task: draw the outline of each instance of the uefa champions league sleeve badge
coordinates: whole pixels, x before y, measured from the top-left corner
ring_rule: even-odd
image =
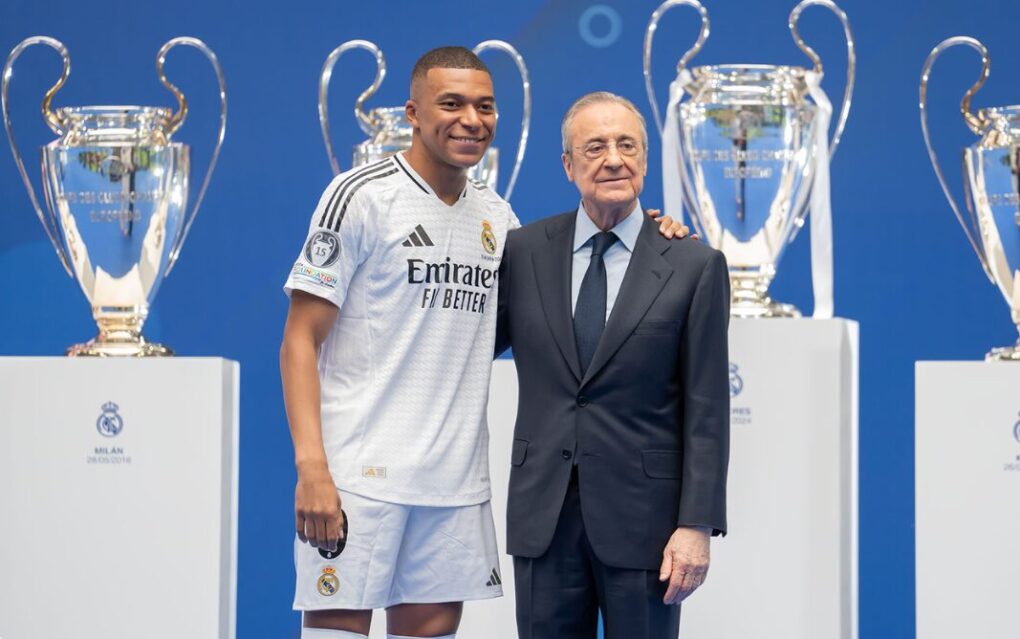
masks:
[[[338,236],[329,230],[319,230],[310,237],[304,249],[304,257],[309,264],[319,268],[326,268],[336,263],[340,255],[340,241]]]

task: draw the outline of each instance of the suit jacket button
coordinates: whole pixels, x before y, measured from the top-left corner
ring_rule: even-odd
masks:
[[[587,397],[583,395],[577,397],[577,405],[581,407],[586,407],[589,403],[589,401]]]
[[[573,454],[571,450],[566,449],[562,449],[562,456],[564,460],[569,460],[571,459]]]

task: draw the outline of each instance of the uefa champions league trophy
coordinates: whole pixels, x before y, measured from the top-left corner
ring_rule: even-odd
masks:
[[[319,118],[328,156],[335,176],[341,172],[331,141],[328,108],[328,90],[334,66],[342,54],[353,49],[363,49],[375,55],[377,70],[374,81],[355,101],[354,114],[361,128],[370,138],[354,147],[353,166],[357,167],[374,162],[410,148],[413,130],[406,118],[404,107],[381,107],[365,112],[363,108],[365,103],[379,88],[386,74],[385,59],[380,49],[374,43],[364,40],[351,40],[340,45],[329,54],[323,66],[320,78],[318,101]],[[529,74],[523,58],[513,46],[501,40],[487,40],[477,45],[473,51],[478,55],[493,48],[511,56],[519,71],[523,87],[523,112],[520,137],[514,167],[502,198],[509,200],[516,182],[526,149],[530,125],[531,101]],[[495,190],[498,170],[498,149],[490,147],[479,163],[470,171],[469,176]]]
[[[732,292],[731,315],[738,317],[797,317],[801,314],[791,305],[774,303],[767,294],[783,251],[804,224],[809,208],[812,215],[812,266],[815,303],[814,317],[832,317],[832,243],[828,177],[829,161],[839,143],[850,108],[856,64],[855,47],[847,16],[832,0],[803,0],[790,13],[788,24],[795,42],[813,63],[813,68],[751,64],[729,64],[688,68],[688,62],[700,51],[709,34],[708,13],[698,0],[666,0],[651,16],[644,42],[644,80],[655,118],[663,139],[664,206],[668,215],[682,220],[682,205],[690,211],[695,227],[711,246],[725,252],[729,266]],[[832,108],[820,86],[823,70],[819,55],[801,39],[797,26],[802,11],[811,4],[826,7],[841,20],[846,40],[848,60],[845,93],[832,140],[827,139]],[[652,41],[660,19],[669,9],[682,5],[696,9],[702,18],[698,40],[679,60],[663,125],[654,92],[651,74]]]
[[[176,113],[170,108],[142,106],[94,106],[51,108],[52,99],[70,75],[70,60],[67,48],[57,39],[41,36],[27,38],[15,47],[5,63],[2,81],[2,111],[13,155],[35,211],[68,274],[76,278],[92,307],[100,331],[96,339],[68,348],[69,356],[172,356],[171,348],[146,341],[140,331],[161,283],[173,267],[204,196],[224,138],[227,108],[224,76],[214,53],[200,40],[183,36],[168,41],[159,51],[155,62],[159,79],[179,102]],[[170,139],[187,117],[188,104],[180,90],[168,81],[164,72],[166,53],[180,44],[198,48],[211,62],[218,80],[221,109],[219,132],[205,178],[191,209],[187,211],[190,155],[188,145]],[[63,61],[62,76],[45,94],[41,110],[47,125],[59,137],[40,149],[45,210],[40,204],[15,142],[8,106],[8,91],[15,61],[28,48],[41,43],[58,51]]]
[[[934,48],[925,61],[919,85],[919,101],[922,131],[932,165],[945,195],[990,280],[999,288],[1011,310],[1012,319],[1020,332],[1020,105],[980,109],[976,114],[971,111],[971,99],[983,86],[990,74],[990,59],[987,49],[976,39],[958,36],[947,39]],[[949,187],[930,139],[927,117],[927,91],[930,73],[934,63],[944,50],[963,44],[974,49],[982,56],[982,74],[964,95],[959,108],[966,124],[979,139],[962,152],[965,191],[968,215],[964,216]],[[1020,340],[1013,346],[993,349],[986,356],[986,360],[1020,361]]]

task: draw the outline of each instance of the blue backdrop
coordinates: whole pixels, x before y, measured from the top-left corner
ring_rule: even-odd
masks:
[[[281,397],[277,355],[287,302],[280,288],[305,234],[308,215],[331,176],[316,117],[317,79],[324,57],[343,40],[366,37],[383,47],[391,73],[370,106],[403,104],[410,67],[418,55],[430,47],[500,38],[515,44],[530,65],[535,105],[531,143],[512,204],[525,222],[573,207],[578,197],[560,169],[558,126],[567,105],[581,93],[602,88],[631,97],[651,118],[640,75],[643,29],[658,0],[605,0],[582,21],[593,0],[346,3],[326,0],[156,3],[6,0],[0,10],[0,50],[5,53],[26,35],[45,34],[62,39],[71,51],[74,72],[56,104],[172,104],[153,72],[155,52],[164,41],[179,34],[201,37],[218,53],[227,76],[231,112],[220,165],[179,263],[158,296],[146,333],[188,355],[223,355],[242,363],[239,632],[241,638],[296,636],[298,620],[289,609],[292,592],[292,453]],[[979,359],[990,346],[1011,343],[1016,336],[1001,296],[987,281],[949,210],[927,161],[918,122],[917,83],[924,57],[942,38],[963,33],[983,39],[993,54],[992,80],[975,102],[982,107],[1020,101],[1008,70],[1020,66],[1020,51],[1013,45],[1020,9],[1013,0],[842,2],[854,28],[859,51],[858,85],[850,120],[832,169],[837,314],[861,322],[861,637],[871,639],[913,636],[913,361],[920,359]],[[33,214],[9,153],[0,153],[0,355],[54,355],[94,334],[94,323],[77,285],[64,274]],[[792,0],[704,0],[712,17],[712,35],[695,64],[738,62],[807,64],[785,30]],[[957,148],[972,141],[957,112],[959,97],[977,75],[977,56],[964,49],[946,55],[930,89],[934,134],[941,142],[952,181],[959,184]],[[13,114],[34,179],[39,145],[52,137],[38,115],[39,99],[60,72],[56,55],[42,47],[23,56],[12,84]],[[192,101],[193,111],[177,138],[193,144],[199,179],[216,128],[214,77],[199,53],[182,48],[171,54],[167,70]],[[351,145],[363,139],[348,108],[374,73],[368,54],[354,53],[339,62],[331,96],[335,142],[347,167]],[[814,7],[803,16],[802,31],[827,63],[826,90],[835,102],[841,95],[845,61],[840,27],[829,13]],[[660,100],[664,100],[673,65],[697,32],[693,11],[679,8],[665,18],[656,39],[656,63]],[[505,181],[518,132],[520,91],[513,65],[491,53],[502,113],[497,144],[503,151]],[[807,233],[802,233],[785,258],[773,290],[777,298],[811,310]],[[659,140],[653,135],[645,204],[661,204]]]

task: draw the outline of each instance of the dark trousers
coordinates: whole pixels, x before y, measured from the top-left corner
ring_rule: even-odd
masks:
[[[538,558],[514,557],[517,626],[520,639],[596,639],[599,612],[603,615],[605,639],[675,639],[679,636],[680,606],[667,606],[662,601],[667,584],[659,582],[657,571],[622,569],[604,565],[593,552],[585,532],[576,475],[570,483],[551,544],[545,554]]]

